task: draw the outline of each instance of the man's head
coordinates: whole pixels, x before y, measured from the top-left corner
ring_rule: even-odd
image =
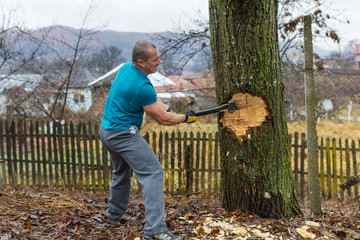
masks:
[[[132,60],[133,64],[147,75],[151,74],[156,72],[157,66],[161,64],[161,61],[160,61],[158,52],[155,45],[153,43],[143,40],[141,40],[136,43],[132,51]]]

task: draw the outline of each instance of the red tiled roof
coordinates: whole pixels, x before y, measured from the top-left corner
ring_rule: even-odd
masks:
[[[179,91],[183,90],[194,89],[195,87],[195,85],[189,81],[186,80],[178,76],[172,75],[167,77],[177,84],[174,86],[167,86],[155,87],[156,91],[160,92]]]
[[[215,87],[215,82],[214,78],[200,78],[196,79],[193,79],[192,81],[198,88],[201,87]]]
[[[353,53],[355,55],[360,55],[360,44],[355,44],[354,50]]]

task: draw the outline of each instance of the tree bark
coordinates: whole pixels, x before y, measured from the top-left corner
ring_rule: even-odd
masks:
[[[293,186],[290,149],[284,104],[283,84],[277,32],[277,0],[209,0],[211,43],[216,83],[217,103],[221,104],[234,99],[240,109],[233,113],[219,113],[220,147],[221,151],[222,173],[223,205],[226,209],[231,211],[239,209],[264,217],[280,218],[294,216],[301,213]]]

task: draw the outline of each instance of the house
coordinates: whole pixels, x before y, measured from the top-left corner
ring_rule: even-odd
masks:
[[[67,106],[71,111],[76,112],[85,112],[89,110],[93,102],[92,97],[91,89],[88,86],[89,82],[94,80],[95,76],[86,68],[83,68],[77,72],[72,76],[72,80],[68,90]]]
[[[355,44],[354,51],[353,49],[353,54],[355,55],[355,59],[356,67],[354,67],[358,70],[360,70],[360,44]]]
[[[43,76],[38,74],[14,74],[10,75],[4,74],[0,74],[0,114],[9,116],[16,115],[21,115],[26,116],[35,114],[34,110],[28,100],[34,92],[35,88],[40,84],[43,79]]]

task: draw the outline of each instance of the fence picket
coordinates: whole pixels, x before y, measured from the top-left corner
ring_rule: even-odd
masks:
[[[351,179],[350,172],[350,161],[349,144],[348,139],[346,139],[345,142],[345,154],[346,170],[346,181],[347,181]],[[349,188],[347,191],[348,196],[351,197],[352,197],[351,189]]]
[[[18,146],[18,150],[17,150],[19,154],[18,160],[19,162],[19,182],[20,186],[24,186],[24,171],[23,158],[23,139],[22,122],[21,120],[18,120],[18,124],[17,129],[18,129],[17,134]]]
[[[337,159],[336,144],[336,140],[334,137],[332,140],[332,157],[333,163],[332,161],[333,171],[333,193],[334,197],[338,198],[338,183],[337,164]]]
[[[69,140],[69,126],[66,122],[64,125],[64,144],[65,154],[66,172],[66,180],[68,184],[69,188],[74,188],[75,184],[76,183],[72,181],[71,168],[72,163],[70,159],[70,155]]]
[[[304,199],[305,197],[305,150],[306,142],[305,133],[302,133],[301,136],[300,156],[300,199]]]
[[[199,190],[199,176],[200,168],[199,170],[200,162],[200,134],[198,131],[196,139],[196,148],[195,171],[195,191],[198,192]]]
[[[49,167],[49,186],[54,186],[54,180],[53,175],[54,177],[53,170],[53,158],[52,153],[53,155],[52,146],[52,142],[51,133],[50,124],[48,121],[46,124],[47,133],[48,149],[47,148]],[[26,126],[26,124],[23,125]]]
[[[181,134],[179,130],[177,140],[177,150],[178,168],[178,192],[181,193],[183,188],[182,189],[183,172],[183,168],[182,163],[183,165],[182,156],[182,149],[181,138]]]
[[[205,188],[205,183],[206,165],[206,144],[206,134],[207,133],[203,132],[202,140],[201,159],[201,180],[200,178],[201,184],[201,190],[202,192]]]
[[[43,121],[42,121],[40,125],[41,125],[41,135],[40,140],[41,138],[41,145],[42,161],[43,181],[45,186],[48,186],[48,173],[47,169],[48,165],[47,161],[46,150],[45,132],[45,125]]]
[[[324,145],[324,141],[323,137],[321,137],[320,154],[320,183],[321,195],[323,199],[326,199],[325,187],[324,170],[324,149],[325,149]]]
[[[171,175],[172,181],[171,190],[171,194],[174,194],[175,190],[176,183],[175,178],[175,170],[176,172],[175,165],[175,134],[173,131],[171,134],[170,146],[171,145],[170,151],[171,167]],[[176,192],[178,188],[176,186]]]
[[[209,136],[208,145],[208,179],[208,185],[207,190],[208,188],[208,194],[210,195],[213,188],[213,180],[212,176],[213,176],[212,166],[213,158],[212,160],[213,150],[213,144],[212,135],[210,132]]]
[[[169,139],[168,132],[165,133],[164,142],[164,160],[165,178],[165,191],[167,194],[170,190],[170,185],[171,183],[169,171],[170,171],[169,162]],[[155,139],[153,135],[153,140],[154,138],[156,143],[156,136],[155,134]]]
[[[0,170],[2,174],[1,177],[0,182],[0,186],[1,190],[3,188],[7,185],[7,180],[6,182],[7,177],[6,170],[5,151],[4,146],[5,145],[4,142],[3,135],[4,137],[3,126],[3,121],[0,121],[0,160],[4,162],[0,162]]]
[[[79,172],[83,172],[82,168],[80,168],[80,166],[84,168],[85,176],[85,189],[90,192],[90,176],[89,172],[91,171],[93,175],[93,169],[89,170],[89,153],[90,155],[90,162],[94,162],[94,155],[93,140],[93,136],[92,131],[91,124],[89,121],[88,126],[88,128],[85,122],[82,124],[83,142],[84,156],[82,160],[78,159]],[[76,166],[75,162],[72,164],[75,164]]]
[[[77,178],[81,186],[85,186],[83,185],[87,183],[84,183],[83,171],[81,170],[83,169],[82,162],[83,156],[84,156],[88,153],[83,153],[81,147],[81,137],[82,139],[81,132],[82,125],[80,121],[78,124],[74,125],[75,143],[74,147],[75,155],[75,163],[78,167],[79,173],[78,171]]]
[[[296,132],[294,134],[294,169],[294,181],[295,189],[298,195],[300,193],[299,184],[299,155],[298,151],[299,147],[299,134],[300,133]]]
[[[15,122],[13,121],[12,120],[10,128],[11,136],[11,141],[13,160],[13,182],[15,187],[19,186],[18,185],[18,167],[17,154],[16,133]]]
[[[339,152],[340,156],[340,183],[343,183],[344,181],[344,177],[343,160],[343,154],[342,141],[343,140],[339,139],[339,148],[340,154]],[[340,188],[340,194],[341,200],[344,200],[344,193],[343,189]]]
[[[53,140],[53,150],[54,162],[55,180],[55,186],[57,187],[61,186],[59,184],[59,173],[58,156],[58,152],[57,135],[57,128],[55,123],[53,123],[53,132],[52,136]]]
[[[353,176],[357,176],[357,171],[356,150],[355,142],[356,141],[352,140],[352,144],[351,148],[353,164]],[[358,196],[359,192],[359,187],[357,183],[355,186],[354,184],[354,195],[357,196]]]
[[[70,139],[71,153],[72,171],[72,180],[74,188],[78,187],[77,186],[77,179],[78,175],[76,171],[76,152],[75,143],[76,137],[74,127],[73,121],[72,123],[71,121],[69,126],[70,128]],[[81,182],[81,177],[79,180],[79,185]],[[81,174],[80,172],[79,170],[79,174]]]
[[[326,187],[327,191],[327,199],[331,199],[332,195],[332,182],[331,175],[332,177],[331,170],[331,166],[330,149],[330,139],[328,138],[326,138],[326,173],[327,183]]]
[[[60,168],[60,173],[61,183],[63,187],[67,185],[69,183],[66,183],[65,169],[64,154],[63,136],[63,125],[60,123],[54,123],[57,125],[58,141],[59,156]]]
[[[85,157],[84,160],[85,176],[86,185],[86,189],[90,189],[90,186],[95,187],[95,151],[96,151],[94,143],[95,143],[94,135],[92,130],[92,126],[90,122],[89,123],[88,127],[89,145],[90,155]],[[86,131],[86,126],[84,126],[83,130]]]
[[[23,133],[24,139],[24,158],[25,176],[26,186],[30,186],[30,176],[29,171],[30,167],[29,162],[28,143],[27,136],[27,126],[26,121],[23,121],[23,129],[24,135]],[[1,155],[1,158],[3,158],[3,152]],[[3,128],[1,127],[0,127],[1,130]],[[2,135],[1,132],[0,134]]]
[[[218,160],[219,144],[218,145],[219,139],[219,133],[217,132],[216,131],[215,138],[214,142],[215,141],[214,164],[214,171],[215,187],[215,191],[218,192],[219,192],[219,186],[218,182],[220,182],[218,171],[220,169],[219,166]]]

